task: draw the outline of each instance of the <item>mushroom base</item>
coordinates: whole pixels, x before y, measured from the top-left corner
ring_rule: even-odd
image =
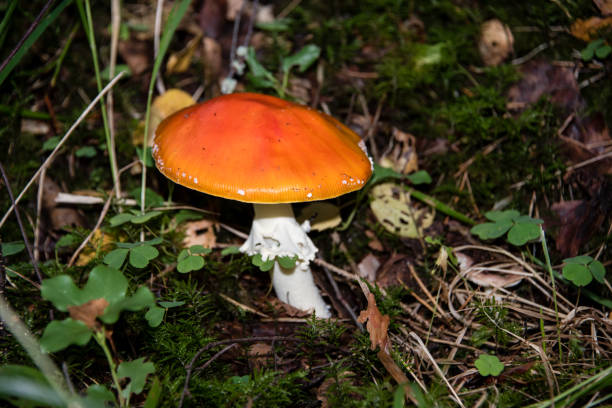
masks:
[[[276,261],[272,274],[272,280],[275,291],[279,299],[297,308],[304,310],[314,310],[317,316],[326,318],[330,317],[329,307],[324,302],[315,284],[308,263],[313,259],[317,249],[307,235],[303,227],[297,223],[290,204],[254,204],[255,215],[249,236],[239,250],[250,255],[261,254],[263,260],[273,259],[286,256],[291,257],[298,256],[295,268],[291,270],[281,268]]]

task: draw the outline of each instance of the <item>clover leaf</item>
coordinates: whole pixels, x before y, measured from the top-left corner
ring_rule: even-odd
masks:
[[[116,371],[119,378],[124,378],[126,377],[130,379],[130,383],[123,389],[123,397],[128,398],[131,393],[137,394],[141,393],[146,382],[146,377],[150,374],[155,372],[155,368],[153,362],[144,362],[144,357],[135,360],[121,363]]]
[[[604,283],[604,280],[606,271],[602,263],[589,256],[583,256],[585,255],[564,259],[565,266],[562,269],[563,276],[575,285],[579,287],[588,285],[594,277],[599,283]]]
[[[483,376],[498,376],[503,371],[504,367],[503,363],[501,363],[497,356],[494,356],[486,354],[481,354],[478,358],[474,363],[479,372]]]
[[[193,271],[199,270],[203,268],[205,264],[205,260],[201,255],[205,255],[211,252],[211,249],[202,247],[201,245],[194,245],[187,249],[183,249],[179,254],[177,258],[177,270],[181,273],[187,273]]]
[[[528,216],[522,215],[516,210],[507,210],[505,211],[490,211],[485,214],[486,218],[492,221],[474,226],[470,231],[482,240],[491,239],[495,239],[500,237],[507,233],[507,238],[508,242],[516,246],[520,246],[539,237],[540,233],[540,225],[544,222],[539,219],[535,219]]]

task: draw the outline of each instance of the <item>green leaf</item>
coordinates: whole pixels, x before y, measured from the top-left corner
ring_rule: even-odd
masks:
[[[145,207],[149,208],[162,205],[164,201],[163,197],[158,194],[150,188],[145,188]],[[141,203],[141,188],[136,188],[130,191],[130,195],[134,198],[139,206]]]
[[[176,213],[175,217],[174,217],[177,224],[181,224],[186,221],[195,220],[199,220],[203,218],[202,214],[194,211],[186,210],[180,210],[180,211]]]
[[[24,400],[29,402],[29,404],[14,404],[18,406],[51,406],[55,407],[66,406],[66,404],[44,377],[38,370],[30,367],[18,365],[5,365],[0,368],[0,397],[11,398],[12,403],[16,403],[15,399]]]
[[[92,158],[96,156],[97,152],[95,148],[96,147],[89,146],[85,146],[80,148],[75,152],[75,156],[81,158],[81,157]]]
[[[245,60],[249,68],[251,75],[257,78],[266,78],[269,80],[275,80],[274,76],[262,65],[258,61],[255,54],[255,49],[252,47],[248,47],[247,54]]]
[[[519,212],[515,210],[508,210],[504,211],[490,211],[485,213],[485,217],[490,220],[495,222],[504,221],[509,221],[514,219],[520,216]]]
[[[100,318],[100,320],[107,324],[114,324],[118,319],[122,310],[133,311],[131,312],[142,310],[147,307],[151,307],[155,305],[154,295],[152,293],[147,287],[143,286],[138,288],[132,296],[123,298],[109,304]]]
[[[172,308],[181,306],[185,304],[185,301],[160,301],[159,304],[161,306],[164,308]]]
[[[538,224],[528,223],[517,223],[509,230],[507,238],[509,240],[507,241],[516,246],[520,246],[530,241],[537,239],[540,235],[540,227]]]
[[[408,384],[400,384],[396,389],[393,394],[393,403],[392,408],[403,408],[405,405],[405,388]]]
[[[66,312],[68,307],[82,304],[88,301],[83,295],[81,290],[77,287],[68,275],[61,275],[48,279],[44,279],[41,284],[41,296],[52,303],[58,310]]]
[[[571,263],[574,264],[588,265],[593,259],[592,257],[585,255],[580,255],[582,256],[578,256],[570,258],[564,259],[563,262],[567,264]]]
[[[612,52],[612,47],[609,45],[604,45],[596,49],[595,53],[596,57],[600,59],[604,59],[608,57]]]
[[[123,248],[118,248],[108,253],[104,258],[103,262],[111,267],[116,269],[120,269],[124,262],[130,250]]]
[[[298,258],[298,256],[296,255],[292,257],[287,256],[279,257],[276,258],[276,260],[282,268],[287,269],[294,269]]]
[[[485,223],[474,226],[471,230],[471,233],[478,236],[479,238],[484,240],[489,239],[494,239],[502,236],[511,228],[513,224],[511,220],[506,220],[493,223]]]
[[[190,247],[189,250],[191,254],[208,254],[212,252],[213,251],[209,248],[206,248],[201,245],[194,245]]]
[[[145,319],[147,320],[150,327],[158,327],[161,323],[165,314],[165,309],[157,306],[151,306],[145,315]]]
[[[130,393],[139,394],[143,389],[146,382],[146,376],[155,372],[155,368],[153,362],[144,362],[144,357],[130,362],[124,362],[120,364],[117,370],[117,374],[119,378],[124,378],[126,377],[130,379],[130,383],[126,387],[124,391],[127,395],[123,396],[127,398]]]
[[[73,305],[78,305],[94,299],[103,298],[107,300],[110,306],[115,303],[125,298],[128,287],[128,282],[124,275],[117,269],[103,265],[98,265],[92,269],[87,282],[82,291],[83,298],[81,302]]]
[[[479,372],[483,376],[487,376],[491,375],[494,376],[498,376],[504,370],[504,365],[500,361],[497,356],[494,356],[486,354],[481,354],[478,358],[474,363]]]
[[[265,261],[263,260],[262,255],[258,253],[251,257],[253,265],[257,266],[262,272],[266,272],[271,270],[273,268],[275,260],[273,259],[269,259]]]
[[[130,249],[129,260],[130,264],[136,268],[142,269],[148,265],[150,261],[154,259],[159,255],[159,251],[155,247],[148,245],[141,245]]]
[[[515,218],[512,220],[516,223],[521,223],[526,224],[524,223],[539,224],[543,224],[544,221],[540,219],[529,217],[531,216],[525,215],[521,215]]]
[[[397,172],[390,168],[384,167],[377,164],[374,164],[373,174],[367,184],[371,186],[376,184],[381,181],[387,179],[403,179],[405,176]]]
[[[72,234],[66,234],[59,239],[56,244],[56,248],[67,247],[71,246],[72,245],[76,242],[76,236]]]
[[[82,322],[68,318],[61,321],[55,320],[50,322],[45,329],[40,340],[41,350],[46,353],[51,353],[59,351],[73,344],[82,346],[88,343],[92,336],[92,331]]]
[[[299,72],[303,72],[319,58],[321,49],[318,46],[313,44],[310,44],[305,46],[298,52],[290,56],[283,58],[282,63],[282,68],[283,72],[288,72],[292,67],[297,66],[299,67]]]
[[[44,151],[50,151],[54,149],[59,143],[61,139],[59,136],[53,136],[45,141],[43,144],[42,149]]]
[[[562,270],[562,273],[564,277],[579,287],[588,285],[592,280],[592,275],[586,265],[570,263],[565,265]]]
[[[89,408],[108,408],[109,405],[106,403],[111,403],[111,405],[116,402],[115,399],[114,394],[105,387],[105,386],[97,384],[92,384],[87,389],[87,396],[83,400],[83,406]]]
[[[134,216],[133,214],[126,213],[122,213],[115,216],[114,216],[110,219],[110,223],[111,227],[115,227],[123,224],[131,220]]]
[[[3,256],[10,256],[18,253],[22,251],[25,247],[25,245],[20,241],[15,241],[13,242],[2,243],[1,246],[1,252]]]
[[[161,395],[162,389],[161,383],[158,377],[154,377],[153,382],[147,395],[147,397],[143,408],[155,408],[158,406]]]
[[[604,283],[604,281],[606,273],[605,269],[602,263],[596,260],[593,261],[593,262],[589,264],[589,269],[594,278],[600,283]]]
[[[177,262],[180,262],[190,256],[189,250],[188,249],[184,249],[180,251],[177,257]]]
[[[235,246],[225,247],[221,252],[221,256],[224,256],[238,254],[240,253],[240,251],[239,247]]]
[[[160,211],[152,211],[146,213],[142,215],[134,216],[130,219],[130,222],[134,224],[142,224],[149,221],[150,220],[155,217],[156,217],[163,213]]]
[[[289,30],[290,27],[289,24],[292,20],[288,18],[284,18],[282,19],[276,19],[270,22],[262,22],[256,23],[256,27],[261,30],[265,31],[276,32],[281,32]]]
[[[431,176],[430,176],[428,172],[424,170],[421,170],[414,173],[407,175],[406,177],[411,183],[416,185],[423,184],[428,184],[432,182]]]
[[[200,270],[205,264],[204,260],[201,256],[193,255],[188,255],[187,257],[178,262],[177,267],[178,272],[183,273],[187,273],[193,271]]]

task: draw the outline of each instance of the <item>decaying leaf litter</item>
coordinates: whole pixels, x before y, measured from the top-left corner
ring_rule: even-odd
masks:
[[[610,110],[611,6],[605,1],[539,1],[526,4],[441,2],[420,4],[379,1],[353,3],[223,1],[95,4],[66,1],[42,7],[38,16],[15,2],[6,3],[0,26],[2,48],[0,122],[3,201],[1,293],[25,324],[20,326],[2,300],[0,397],[50,403],[181,406],[530,406],[598,406],[609,402],[612,289],[609,282],[612,186],[610,182]],[[293,206],[300,222],[309,221],[318,251],[313,267],[315,282],[332,308],[332,319],[318,319],[275,298],[264,259],[251,259],[239,252],[253,213],[246,204],[200,195],[167,181],[152,167],[147,148],[160,121],[175,111],[224,92],[262,92],[305,104],[339,119],[363,137],[376,167],[366,188],[341,198]],[[36,393],[16,392],[16,384],[29,384]],[[27,329],[42,343],[32,346]]]

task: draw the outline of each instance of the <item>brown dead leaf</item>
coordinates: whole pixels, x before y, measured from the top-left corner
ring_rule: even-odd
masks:
[[[80,254],[76,262],[76,266],[84,266],[88,264],[96,255],[98,251],[110,251],[115,240],[110,234],[102,233],[100,229],[97,229],[94,234],[90,240],[89,245],[86,246]]]
[[[481,57],[485,65],[490,66],[496,66],[503,62],[513,51],[513,47],[514,39],[509,27],[497,19],[491,19],[482,24],[480,37],[478,47]]]
[[[300,318],[305,317],[309,317],[312,315],[312,311],[305,311],[294,307],[288,304],[281,301],[274,297],[270,299],[266,299],[266,303],[270,305],[276,310],[289,317],[295,317]]]
[[[269,356],[272,352],[272,348],[271,344],[267,343],[263,343],[255,343],[250,346],[248,350],[248,355],[249,361],[252,365],[254,370],[258,370],[262,368],[266,365],[267,356]]]
[[[133,39],[123,41],[119,41],[118,48],[119,53],[130,69],[133,75],[138,76],[147,70],[150,66],[152,58],[151,50],[152,48],[148,41],[144,41]]]
[[[592,158],[605,153],[608,146],[612,146],[612,140],[609,129],[601,113],[595,113],[584,118],[580,117],[575,118],[565,130],[562,136],[564,143],[564,151],[573,163],[578,163]],[[588,170],[601,175],[612,174],[612,159],[608,158],[600,160],[588,166]]]
[[[473,259],[464,253],[458,252],[454,252],[458,262],[459,269],[469,280],[477,285],[484,287],[502,288],[506,288],[514,286],[521,282],[522,276],[515,274],[496,271],[478,270],[470,270],[473,266]]]
[[[611,25],[612,25],[612,17],[601,18],[599,17],[593,17],[586,19],[576,19],[570,28],[570,32],[573,36],[582,40],[586,42],[589,42],[597,38],[598,31]]]
[[[392,133],[393,138],[392,140],[393,148],[380,159],[380,166],[391,168],[397,172],[404,174],[408,174],[418,170],[418,158],[415,147],[416,143],[416,139],[412,134],[404,132],[394,127],[393,126]]]
[[[186,72],[191,64],[192,59],[196,50],[200,44],[202,37],[201,33],[190,40],[185,47],[181,50],[170,55],[167,62],[166,67],[167,74],[180,73]]]
[[[216,232],[219,228],[217,223],[213,221],[204,219],[205,220],[189,221],[184,224],[185,237],[183,241],[184,246],[187,248],[194,245],[201,245],[206,248],[214,248],[216,245]]]
[[[508,108],[511,109],[521,110],[526,106],[537,102],[542,96],[547,95],[554,104],[562,108],[565,112],[569,113],[575,111],[584,106],[584,101],[579,92],[579,88],[571,68],[555,66],[546,61],[540,60],[535,60],[526,63],[521,68],[522,78],[508,90]]]
[[[594,2],[599,9],[601,13],[605,16],[612,15],[612,0],[594,0]]]
[[[58,184],[52,179],[48,176],[44,177],[43,193],[42,200],[43,208],[48,209],[54,208],[57,204],[56,205],[55,199],[61,190]]]
[[[387,314],[383,316],[377,306],[374,294],[370,293],[368,295],[368,305],[366,310],[361,311],[358,320],[361,324],[367,322],[367,330],[370,335],[371,345],[371,350],[375,350],[378,346],[384,353],[389,353],[390,343],[388,336],[388,329],[390,322],[390,318]]]
[[[375,233],[371,230],[366,230],[365,233],[369,240],[368,243],[368,247],[376,251],[383,252],[384,248],[382,244],[378,239]]]
[[[51,221],[51,225],[54,230],[60,230],[66,227],[85,227],[85,222],[84,218],[78,210],[73,208],[67,207],[55,207],[50,210],[49,217]]]
[[[90,329],[94,330],[100,327],[100,323],[96,321],[97,317],[102,316],[106,308],[109,304],[107,300],[103,298],[97,298],[78,306],[69,306],[68,310],[72,319],[81,321],[87,325]]]
[[[359,276],[371,282],[375,282],[377,272],[381,264],[377,257],[370,253],[361,260],[357,266],[359,272]]]

